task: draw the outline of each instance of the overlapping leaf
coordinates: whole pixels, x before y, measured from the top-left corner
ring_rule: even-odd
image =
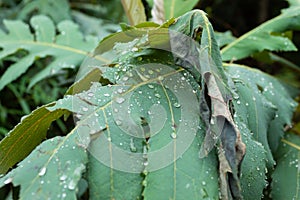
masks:
[[[83,59],[95,46],[97,41],[96,38],[90,37],[84,38],[82,34],[79,31],[77,25],[70,21],[62,21],[57,27],[60,34],[56,35],[56,30],[52,21],[47,16],[36,16],[31,19],[31,25],[35,32],[35,36],[31,33],[28,25],[20,21],[3,21],[8,31],[8,34],[0,30],[0,45],[1,49],[0,54],[0,60],[19,51],[19,50],[23,50],[27,53],[15,63],[10,66],[1,77],[0,82],[0,91],[6,85],[20,76],[27,71],[27,70],[33,63],[37,59],[43,58],[47,56],[51,56],[53,60],[41,71],[32,78],[30,85],[31,86],[45,77],[53,75],[63,68],[72,68],[81,63]]]
[[[228,71],[231,76],[237,82],[237,85],[240,89],[239,94],[240,96],[236,96],[238,105],[235,106],[244,110],[238,115],[244,116],[243,119],[244,123],[248,124],[249,128],[254,134],[254,138],[263,144],[268,153],[269,160],[271,157],[271,152],[275,152],[278,146],[280,140],[283,136],[284,132],[284,125],[291,125],[291,118],[297,104],[283,85],[279,81],[272,77],[257,70],[251,69],[238,65],[231,64],[233,65],[228,65]],[[239,101],[239,97],[244,98]],[[266,132],[265,127],[269,130]]]
[[[26,115],[16,127],[8,133],[8,134],[0,143],[0,173],[3,174],[5,173],[18,162],[26,157],[40,142],[46,138],[46,134],[48,129],[53,121],[61,117],[62,115],[68,112],[65,110],[56,110],[51,112],[45,108],[50,105],[46,105],[37,109],[27,116]]]

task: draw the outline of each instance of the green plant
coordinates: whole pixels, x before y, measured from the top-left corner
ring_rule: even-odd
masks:
[[[236,39],[226,33],[215,36],[213,29],[204,12],[199,10],[191,11],[181,15],[179,0],[169,7],[171,11],[162,12],[167,19],[172,11],[177,18],[172,18],[160,25],[150,22],[142,22],[145,18],[141,3],[138,15],[130,10],[123,1],[131,25],[121,24],[122,31],[110,35],[102,40],[91,54],[87,53],[95,47],[95,38],[82,35],[76,25],[70,21],[60,22],[57,26],[60,34],[55,34],[55,28],[51,20],[44,16],[35,16],[30,20],[35,38],[23,22],[4,22],[9,33],[1,33],[2,60],[9,60],[13,63],[2,76],[0,84],[3,87],[20,76],[35,62],[46,63],[46,67],[31,79],[28,87],[36,87],[39,81],[44,81],[51,70],[58,71],[66,67],[73,68],[87,56],[78,73],[75,82],[66,92],[64,97],[36,109],[21,120],[0,143],[0,173],[4,175],[0,179],[0,188],[11,183],[15,188],[20,185],[20,191],[12,190],[22,199],[68,199],[85,198],[88,193],[89,199],[219,199],[261,199],[266,188],[270,184],[265,192],[274,199],[298,199],[298,172],[299,136],[284,133],[284,127],[292,124],[291,119],[297,103],[292,99],[298,95],[298,90],[263,72],[240,64],[221,62],[247,57],[264,50],[297,50],[287,37],[279,35],[286,31],[299,29],[299,5],[290,0],[291,7],[281,15]],[[65,135],[47,138],[47,132],[52,123],[62,117],[70,119],[72,113],[75,123]],[[18,33],[23,30],[26,36],[17,37]],[[284,176],[288,176],[292,184],[287,184]],[[228,44],[220,51],[218,44]],[[13,53],[17,59],[10,59]],[[186,12],[191,8],[183,7]],[[223,43],[225,35],[228,40]]]

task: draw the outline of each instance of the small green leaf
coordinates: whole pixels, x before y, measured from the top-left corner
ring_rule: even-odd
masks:
[[[14,165],[18,162],[26,157],[42,140],[46,138],[46,134],[51,122],[61,117],[62,115],[68,112],[65,110],[58,110],[50,111],[45,108],[53,104],[48,104],[37,109],[30,114],[22,118],[21,122],[12,130],[8,134],[0,143],[0,172],[1,174],[5,173]]]
[[[83,147],[78,145],[78,136],[76,132],[72,132],[68,136],[62,137],[55,137],[44,142],[40,145],[14,169],[6,175],[0,179],[0,187],[5,185],[11,183],[15,186],[21,186],[20,193],[20,199],[76,199],[76,195],[77,185],[85,169],[85,165],[87,162],[87,158],[86,151]]]
[[[300,187],[299,189],[300,180],[299,176],[300,172],[300,139],[298,135],[286,134],[286,138],[282,140],[278,149],[276,158],[277,164],[274,172],[272,175],[272,180],[271,189],[272,187],[271,195],[272,199],[276,200],[287,199],[300,199]]]

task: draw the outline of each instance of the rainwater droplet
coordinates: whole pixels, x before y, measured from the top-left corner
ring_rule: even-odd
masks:
[[[67,179],[67,175],[63,174],[60,178],[60,181],[63,181]]]
[[[40,176],[44,176],[45,175],[47,170],[46,167],[45,167],[41,168],[41,169],[38,175]]]
[[[90,92],[87,94],[89,97],[93,97],[94,95],[94,93]]]
[[[120,126],[121,124],[122,126],[122,121],[121,120],[117,120],[115,121],[116,125]]]
[[[136,152],[137,150],[134,143],[133,138],[131,138],[130,143],[130,151],[132,152]]]
[[[107,139],[110,143],[112,141],[111,138],[112,137],[108,137]]]
[[[149,84],[148,83],[148,87],[151,89],[155,88],[154,87],[153,85]]]
[[[242,103],[238,100],[237,103],[238,105]]]
[[[105,97],[109,97],[111,95],[107,93],[104,94]]]
[[[88,111],[88,108],[87,107],[83,107],[82,109],[84,112]]]
[[[177,138],[177,134],[174,132],[171,133],[171,138],[176,139]]]
[[[4,184],[8,184],[12,182],[13,178],[11,177],[10,177],[4,181]]]
[[[202,181],[202,185],[205,186],[206,184],[206,182],[204,181]]]
[[[157,93],[154,95],[154,96],[158,98],[161,98],[161,95]]]
[[[249,104],[247,103],[244,104],[247,106],[249,106]]]
[[[121,97],[117,97],[119,98],[116,98],[116,102],[120,104],[124,102],[125,100],[125,99]]]
[[[172,105],[177,108],[181,107],[181,105],[177,102],[176,102]]]
[[[71,180],[68,185],[68,189],[73,190],[76,188],[76,182],[73,180]]]
[[[137,52],[139,49],[137,47],[133,47],[132,50],[133,52]]]
[[[161,81],[165,78],[162,76],[158,76],[158,80]]]

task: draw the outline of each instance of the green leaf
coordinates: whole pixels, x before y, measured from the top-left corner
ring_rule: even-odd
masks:
[[[246,124],[243,123],[238,115],[235,119],[237,125],[238,125],[241,132],[242,138],[247,147],[247,151],[243,160],[241,167],[241,174],[240,176],[242,192],[244,199],[261,199],[263,196],[263,191],[267,184],[266,177],[266,173],[268,172],[267,168],[267,164],[268,160],[266,151],[263,145],[255,140],[253,137],[253,133],[248,129]]]
[[[55,74],[60,70],[64,68],[72,68],[81,63],[83,59],[87,56],[89,51],[95,47],[97,38],[89,37],[84,38],[82,34],[78,30],[78,26],[70,21],[63,21],[57,27],[60,34],[56,35],[56,31],[53,23],[47,16],[36,16],[31,19],[31,26],[35,31],[35,35],[30,33],[29,26],[19,21],[3,21],[8,30],[8,34],[0,30],[0,46],[2,49],[0,52],[0,60],[10,55],[15,53],[21,49],[26,51],[27,54],[9,67],[2,76],[0,80],[0,91],[6,85],[21,76],[33,63],[37,59],[43,58],[47,56],[51,56],[53,60],[41,71],[33,77],[29,86],[30,87],[34,85],[37,82],[47,77]]]
[[[69,136],[61,137],[57,136],[44,142],[40,145],[14,169],[5,176],[0,179],[0,187],[5,185],[11,183],[15,186],[21,186],[20,193],[20,199],[76,199],[76,194],[77,186],[82,174],[85,170],[85,165],[87,162],[87,156],[86,151],[83,147],[78,145],[78,135],[74,132],[67,135]]]
[[[284,12],[280,15],[262,24],[254,29],[243,35],[231,43],[224,47],[221,51],[223,61],[238,60],[250,56],[255,53],[260,52],[264,50],[275,51],[296,51],[297,49],[295,45],[286,37],[280,36],[279,34],[289,30],[298,30],[300,27],[300,9],[296,8],[288,11],[289,12]]]
[[[275,153],[277,149],[279,143],[284,134],[284,125],[291,125],[291,119],[294,111],[297,104],[292,98],[287,89],[276,79],[258,70],[253,69],[243,66],[235,64],[225,64],[226,67],[233,80],[239,81],[243,84],[244,83],[254,91],[252,95],[255,95],[252,97],[245,94],[248,92],[244,92],[245,97],[242,97],[244,100],[248,98],[245,102],[240,101],[241,105],[243,103],[244,105],[237,106],[245,109],[252,113],[256,110],[265,109],[260,107],[256,101],[256,100],[263,102],[259,103],[266,107],[274,107],[276,110],[274,117],[270,120],[268,120],[271,110],[267,111],[270,113],[265,113],[261,115],[256,114],[257,118],[249,115],[249,117],[253,117],[256,121],[250,120],[249,121],[251,124],[252,129],[250,128],[253,133],[257,132],[264,133],[264,130],[257,131],[257,130],[266,126],[262,124],[268,123],[269,126],[268,131],[268,139],[269,147],[272,153]],[[268,145],[263,141],[258,138],[261,137],[266,137],[258,135],[256,138],[263,144],[270,156],[270,152],[268,149]],[[256,105],[257,109],[255,106],[251,112],[249,105]],[[260,98],[259,99],[255,97],[257,94]],[[269,103],[265,103],[266,99]],[[237,98],[236,103],[239,101]],[[246,103],[248,103],[248,109]],[[260,126],[259,123],[262,123]],[[256,124],[254,123],[259,122]]]
[[[161,199],[219,199],[217,165],[218,167],[217,157],[214,155],[199,160],[199,147],[203,140],[204,131],[200,130],[197,134],[196,138],[187,151],[177,160],[175,160],[173,164],[161,169],[160,170],[148,173],[144,181],[145,188],[143,194],[144,199],[150,200]]]
[[[131,25],[136,25],[146,21],[146,18],[145,9],[141,0],[121,0],[122,4],[128,19]]]
[[[191,10],[197,4],[199,0],[170,0],[168,1],[164,0],[163,3],[164,10],[165,14],[164,13],[165,19],[166,20],[167,20],[174,17],[178,17],[182,15]]]
[[[227,31],[225,32],[216,32],[214,33],[218,44],[220,48],[221,47],[222,47],[231,43],[235,40],[237,39],[233,36],[231,31]]]
[[[49,0],[32,0],[30,1],[25,3],[23,8],[22,8],[18,14],[18,18],[25,20],[29,18],[33,13],[36,15],[40,14],[49,16],[55,23],[59,23],[61,21],[65,20],[69,20],[71,19],[69,3],[67,0],[61,0],[54,3],[53,1]]]
[[[46,138],[46,134],[49,127],[52,121],[56,120],[68,112],[64,110],[56,110],[52,112],[46,109],[46,107],[53,104],[48,104],[37,109],[30,114],[22,118],[21,122],[12,130],[8,134],[0,143],[0,172],[1,174],[5,173],[14,165],[18,162],[26,157],[42,140]]]
[[[276,158],[277,164],[274,172],[272,175],[272,182],[271,186],[272,190],[271,193],[272,199],[276,200],[285,199],[299,199],[300,190],[299,186],[300,182],[299,175],[300,171],[299,170],[300,162],[299,164],[300,158],[300,139],[298,135],[286,134],[286,138],[282,140],[278,149]]]

